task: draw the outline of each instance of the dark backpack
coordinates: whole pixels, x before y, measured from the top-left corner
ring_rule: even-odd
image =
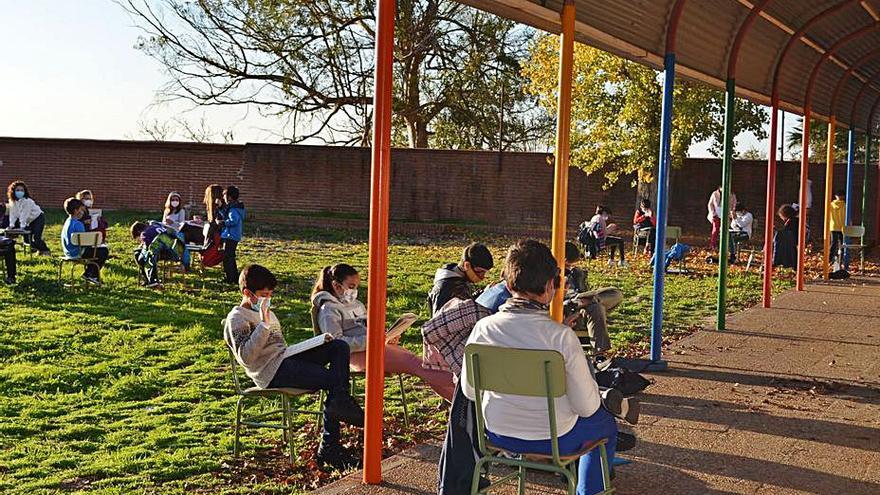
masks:
[[[601,387],[618,389],[623,395],[628,396],[636,394],[646,389],[652,383],[638,373],[626,369],[621,367],[615,367],[613,362],[612,366],[604,370],[597,372],[595,376],[597,384]]]
[[[596,227],[594,223],[590,221],[585,221],[580,225],[577,236],[578,243],[582,245],[587,256],[595,258],[598,252],[598,242],[596,236]]]

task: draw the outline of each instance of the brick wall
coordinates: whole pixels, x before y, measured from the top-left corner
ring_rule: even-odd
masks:
[[[101,208],[160,209],[169,190],[180,191],[186,202],[199,203],[207,183],[236,184],[242,189],[242,199],[249,209],[350,214],[365,220],[369,208],[370,154],[367,148],[274,145],[262,144],[232,145],[50,139],[0,138],[0,183],[5,184],[19,177],[27,182],[40,205],[59,208],[63,200],[82,188],[92,189]],[[517,226],[548,225],[552,212],[553,169],[550,155],[538,153],[509,153],[398,149],[392,155],[392,220],[474,223]],[[671,174],[670,224],[682,226],[687,233],[702,234],[710,228],[705,218],[707,197],[720,180],[720,161],[692,159]],[[591,215],[597,203],[609,205],[622,227],[628,225],[637,198],[629,178],[622,178],[614,187],[603,191],[601,177],[591,178],[578,169],[570,170],[569,222],[572,227]],[[749,205],[763,229],[766,163],[742,161],[735,163],[734,189],[739,199]],[[797,201],[796,163],[780,164],[777,203]],[[814,206],[811,222],[814,229],[821,229],[824,166],[812,166]],[[855,204],[860,205],[862,168],[857,166]],[[873,199],[876,169],[871,167],[869,177],[869,199]],[[837,166],[834,183],[845,184],[845,167]],[[873,232],[873,201],[869,201],[869,232]]]

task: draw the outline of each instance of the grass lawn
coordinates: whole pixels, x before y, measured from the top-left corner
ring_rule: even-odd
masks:
[[[86,492],[91,493],[295,493],[313,488],[340,474],[318,472],[311,461],[317,433],[305,419],[297,438],[301,457],[295,468],[285,464],[278,432],[251,431],[244,434],[244,456],[232,459],[232,426],[235,405],[220,321],[240,297],[236,289],[219,284],[220,270],[208,269],[204,288],[189,275],[188,286],[168,284],[162,293],[138,287],[126,226],[139,215],[121,212],[111,213],[110,248],[114,256],[105,272],[105,287],[87,290],[62,289],[55,283],[61,216],[55,211],[49,215],[46,239],[54,250],[53,259],[20,257],[19,286],[0,289],[0,493]],[[314,277],[323,265],[345,260],[367,272],[366,232],[312,231],[262,224],[251,218],[240,250],[240,267],[249,261],[265,264],[279,276],[280,286],[272,303],[290,342],[311,335],[307,300]],[[394,238],[389,247],[389,319],[409,310],[426,315],[424,299],[437,266],[456,259],[467,238]],[[634,352],[644,348],[651,314],[651,275],[645,259],[637,259],[628,270],[609,269],[602,260],[588,264],[592,286],[616,285],[627,297],[610,321],[616,347]],[[685,332],[714,313],[716,293],[713,267],[697,264],[694,275],[667,277],[666,331],[670,334]],[[413,392],[412,429],[404,430],[397,405],[388,405],[387,453],[443,433],[445,426],[445,409],[425,386]],[[749,306],[760,300],[760,277],[735,267],[730,280],[729,306],[732,311]],[[501,261],[511,238],[483,239]],[[404,344],[420,354],[420,336],[416,330],[405,335]],[[360,444],[359,432],[351,429],[346,442],[356,449]],[[789,278],[777,282],[777,292],[792,285]]]

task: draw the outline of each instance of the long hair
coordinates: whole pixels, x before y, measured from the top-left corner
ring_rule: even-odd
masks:
[[[208,221],[213,222],[218,216],[218,212],[217,199],[222,203],[223,187],[217,184],[208,185],[205,191],[204,202]]]
[[[332,283],[334,281],[341,284],[346,278],[358,274],[358,271],[350,265],[343,263],[339,263],[332,266],[326,266],[318,273],[315,285],[312,291],[312,295],[324,291],[334,294]]]
[[[30,198],[29,190],[25,182],[20,180],[16,180],[9,184],[7,191],[7,196],[11,204],[18,200],[15,196],[15,189],[21,186],[24,190],[24,198]]]
[[[182,199],[179,193],[175,192],[171,192],[168,196],[165,203],[164,208],[164,217],[172,213],[178,213],[182,208]],[[171,201],[175,196],[179,202],[176,208],[172,207]]]

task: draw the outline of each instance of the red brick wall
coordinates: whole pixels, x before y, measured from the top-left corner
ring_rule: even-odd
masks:
[[[36,200],[45,207],[60,207],[63,200],[83,188],[93,189],[100,207],[160,210],[168,191],[178,190],[187,202],[200,203],[205,186],[213,182],[239,185],[245,205],[252,210],[283,210],[299,212],[334,212],[366,217],[369,202],[370,156],[367,148],[273,145],[262,144],[232,145],[50,139],[0,138],[0,183],[6,184],[17,177],[27,181]],[[553,168],[550,155],[538,153],[509,153],[398,149],[392,154],[392,220],[476,223],[513,226],[548,225],[552,211]],[[702,234],[710,229],[705,217],[707,197],[720,180],[720,161],[692,159],[671,174],[670,225],[681,225],[687,233]],[[622,178],[612,189],[602,190],[602,177],[591,178],[576,168],[570,173],[569,222],[572,227],[591,215],[596,204],[607,204],[615,213],[615,221],[627,227],[637,199],[629,178]],[[758,220],[757,228],[763,231],[766,163],[737,161],[734,170],[734,190],[740,200],[748,204]],[[796,163],[780,164],[777,203],[797,201]],[[821,229],[824,166],[812,165],[814,209],[810,219],[814,229]],[[855,205],[860,205],[862,168],[857,166]],[[877,170],[871,166],[869,177],[869,200],[873,198]],[[835,184],[845,185],[845,167],[836,167]],[[869,202],[869,232],[873,232],[873,200]]]

